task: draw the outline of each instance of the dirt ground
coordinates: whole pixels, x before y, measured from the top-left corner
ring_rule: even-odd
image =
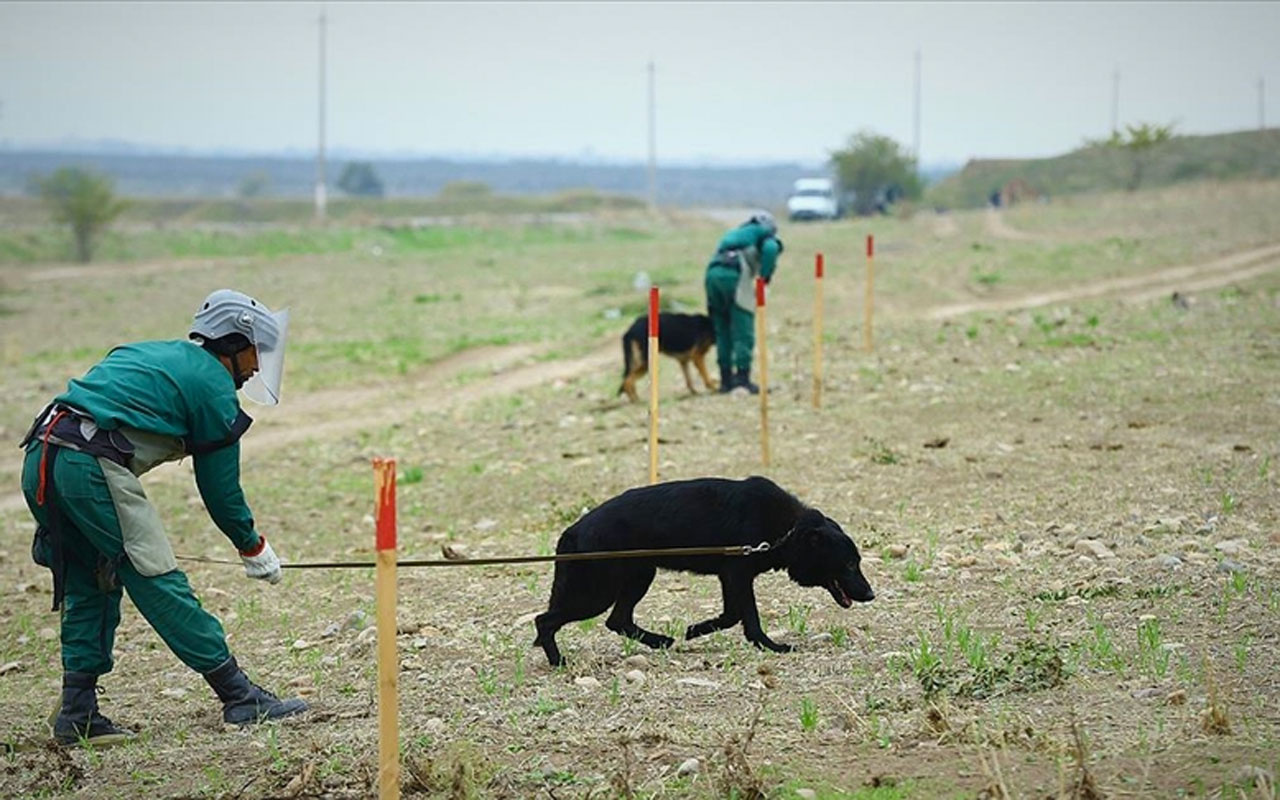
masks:
[[[847,610],[775,573],[756,582],[765,627],[795,653],[756,652],[735,629],[656,652],[619,638],[596,619],[564,628],[559,638],[570,665],[554,671],[529,643],[550,589],[550,565],[402,570],[399,589],[402,788],[407,795],[454,797],[1272,797],[1280,759],[1279,616],[1280,221],[1249,209],[1280,207],[1274,184],[1237,193],[1103,198],[1103,212],[1077,206],[1017,209],[995,221],[981,214],[922,217],[882,228],[874,353],[862,351],[860,273],[851,268],[829,285],[822,408],[812,407],[812,301],[804,263],[814,249],[858,251],[861,223],[792,227],[769,313],[771,467],[761,466],[758,397],[688,395],[674,360],[661,361],[660,478],[765,474],[843,525],[861,548],[876,602]],[[577,340],[531,339],[469,347],[398,375],[350,375],[295,391],[245,438],[245,486],[262,528],[290,561],[371,558],[372,456],[398,458],[402,558],[438,557],[443,544],[476,556],[550,553],[558,533],[584,509],[647,479],[647,409],[616,398],[623,320],[573,328]],[[238,567],[184,563],[202,602],[225,623],[232,649],[257,681],[313,703],[309,716],[253,730],[225,730],[208,687],[178,663],[127,602],[114,672],[103,680],[102,710],[142,734],[139,743],[98,753],[45,748],[42,721],[59,683],[58,649],[46,574],[27,560],[30,529],[9,463],[0,504],[0,709],[12,753],[0,757],[2,797],[368,797],[374,793],[377,748],[372,570],[290,571],[278,588],[247,581]],[[206,518],[186,464],[147,477],[179,554],[223,558],[235,556]],[[719,588],[713,579],[662,573],[636,613],[642,625],[673,632],[718,610]],[[74,350],[9,356],[3,426],[12,435],[29,407],[91,355]],[[315,286],[342,281],[338,258],[291,260],[269,283],[282,286],[294,269],[318,273],[302,294],[331,310],[342,306]],[[190,290],[191,269],[165,274],[123,263],[118,281],[141,292]],[[546,256],[545,272],[606,261],[604,245],[570,243]],[[57,296],[57,282],[2,276],[22,301]],[[1,319],[12,342],[35,342],[42,322],[21,314]],[[1199,214],[1212,249],[1164,229]],[[670,255],[640,241],[650,272],[662,276]],[[1054,259],[1078,251],[1081,274],[1064,274]],[[576,309],[574,295],[548,293],[538,302]],[[697,273],[673,290],[696,299]],[[715,235],[719,224],[691,230],[688,242]],[[459,318],[480,310],[468,296]]]

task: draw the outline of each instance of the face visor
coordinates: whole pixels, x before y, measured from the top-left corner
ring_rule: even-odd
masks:
[[[253,323],[254,340],[258,362],[258,371],[243,385],[242,390],[247,398],[256,403],[271,406],[277,405],[280,400],[289,314],[288,309],[255,316]]]

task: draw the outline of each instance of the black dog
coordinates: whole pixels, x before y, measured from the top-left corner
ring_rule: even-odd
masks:
[[[786,653],[791,647],[773,642],[762,629],[753,589],[754,578],[767,571],[786,569],[790,579],[802,586],[823,586],[841,607],[874,600],[874,593],[860,570],[860,552],[836,522],[804,504],[766,478],[754,476],[742,481],[708,478],[671,482],[629,490],[590,511],[563,532],[557,545],[557,553],[667,548],[770,544],[769,551],[745,556],[680,556],[557,562],[548,611],[536,617],[536,646],[541,646],[553,667],[564,663],[554,637],[563,624],[596,616],[612,606],[606,627],[655,649],[671,646],[674,639],[639,628],[633,617],[634,608],[648,590],[658,567],[719,576],[725,609],[719,616],[694,624],[684,632],[687,640],[742,623],[746,638],[758,647]]]
[[[679,361],[690,393],[695,393],[687,364],[692,360],[708,389],[714,391],[718,386],[709,375],[705,363],[705,355],[715,343],[715,333],[710,318],[703,314],[659,313],[659,349],[661,353],[672,356]],[[624,361],[624,376],[618,393],[626,393],[632,402],[638,401],[634,383],[648,371],[648,314],[637,318],[622,338]]]

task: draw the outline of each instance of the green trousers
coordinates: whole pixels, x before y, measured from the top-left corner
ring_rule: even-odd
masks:
[[[721,369],[746,370],[750,368],[754,344],[754,313],[735,304],[735,296],[739,280],[739,269],[712,266],[707,269],[705,281],[709,315],[716,335],[717,361]]]
[[[59,450],[54,465],[52,491],[46,491],[46,508],[36,504],[41,449],[39,441],[28,446],[21,483],[28,506],[39,524],[48,526],[48,503],[57,503],[62,515],[63,550],[66,561],[65,595],[61,618],[61,651],[64,671],[102,675],[113,669],[112,648],[120,618],[121,586],[148,622],[184,664],[201,673],[212,671],[230,657],[223,629],[217,619],[203,609],[182,571],[176,570],[149,578],[136,572],[125,554],[120,524],[103,472],[95,457],[65,448]],[[100,588],[96,570],[100,555],[116,562],[117,588]]]

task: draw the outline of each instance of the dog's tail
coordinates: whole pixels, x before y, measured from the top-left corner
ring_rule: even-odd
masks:
[[[630,330],[622,338],[622,346],[624,361],[623,380],[615,394],[622,394],[626,386],[626,380],[632,371],[633,361],[633,351],[632,344],[630,340]]]

